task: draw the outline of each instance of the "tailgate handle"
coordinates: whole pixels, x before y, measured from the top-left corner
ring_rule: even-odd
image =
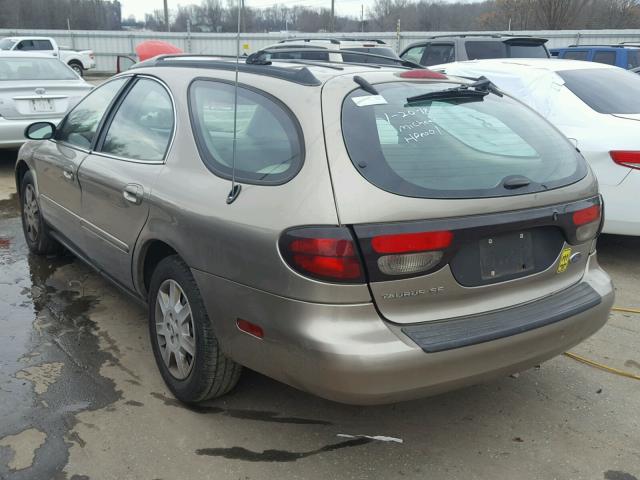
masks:
[[[123,193],[123,197],[129,202],[137,205],[142,203],[143,193],[143,186],[136,184],[129,184],[124,187]]]

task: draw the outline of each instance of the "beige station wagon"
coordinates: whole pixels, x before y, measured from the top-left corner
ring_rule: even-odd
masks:
[[[350,64],[325,61],[252,61],[239,63],[237,92],[234,86],[236,62],[210,56],[160,56],[113,78],[91,92],[56,126],[37,122],[25,131],[30,140],[20,151],[16,169],[26,240],[33,253],[49,254],[64,246],[148,306],[150,337],[159,370],[177,399],[196,403],[228,392],[236,384],[243,366],[325,398],[353,404],[387,403],[437,393],[527,369],[563,352],[593,334],[606,322],[614,297],[611,281],[597,263],[596,246],[604,209],[595,178],[579,152],[546,120],[484,79],[475,82],[400,65]]]

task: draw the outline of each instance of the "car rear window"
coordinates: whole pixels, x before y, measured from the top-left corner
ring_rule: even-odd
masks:
[[[236,179],[248,183],[270,185],[278,185],[286,182],[295,176],[302,166],[304,155],[304,143],[301,129],[296,118],[280,101],[263,92],[245,87],[238,87],[237,94],[236,145],[233,141],[235,92],[233,84],[207,80],[195,80],[189,89],[189,105],[193,130],[199,152],[206,166],[216,174],[224,178],[231,178],[235,147],[235,171]]]
[[[513,99],[492,94],[465,100],[440,99],[408,104],[406,98],[456,86],[449,83],[427,84],[397,82],[377,85],[379,96],[373,96],[360,89],[351,92],[343,102],[342,123],[344,141],[353,164],[366,179],[383,190],[405,196],[429,198],[472,198],[516,195],[555,188],[575,182],[586,175],[586,165],[568,141],[540,116]],[[532,183],[523,189],[507,189],[502,185],[505,180],[514,175],[527,177]]]
[[[59,60],[55,58],[43,58],[33,57],[31,58],[0,58],[0,81],[5,80],[73,80],[78,78],[76,74],[68,67]]]
[[[619,68],[599,68],[597,69],[584,69],[557,71],[558,75],[564,80],[566,87],[592,109],[602,114],[640,114],[640,79],[638,75]]]
[[[393,49],[386,47],[355,47],[353,48],[344,49],[342,52],[343,61],[350,63],[365,63],[388,64],[397,64],[397,62],[393,60],[387,60],[383,58],[371,57],[360,55],[356,53],[345,53],[348,52],[358,52],[367,53],[398,59],[399,57]]]
[[[467,41],[465,45],[467,56],[470,60],[481,59],[504,58],[548,58],[547,50],[542,44],[493,41]]]

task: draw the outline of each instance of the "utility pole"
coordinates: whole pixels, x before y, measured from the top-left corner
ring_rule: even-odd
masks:
[[[240,11],[241,19],[241,30],[242,32],[246,32],[245,13],[245,0],[241,0],[241,13]]]
[[[164,0],[164,18],[166,27],[166,31],[169,32],[170,30],[169,19],[168,0]]]
[[[335,29],[335,0],[331,0],[331,11],[330,28],[330,32],[332,32],[333,33]]]
[[[365,5],[361,4],[361,32],[364,32],[364,6]]]

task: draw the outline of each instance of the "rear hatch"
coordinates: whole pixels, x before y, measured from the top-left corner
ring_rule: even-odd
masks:
[[[567,140],[539,116],[512,99],[490,93],[486,87],[459,89],[460,84],[444,78],[430,81],[405,79],[391,73],[377,72],[365,76],[374,89],[357,85],[350,74],[329,81],[323,89],[323,112],[328,154],[340,223],[348,225],[358,245],[374,302],[384,318],[396,323],[415,323],[476,314],[525,303],[564,289],[580,280],[601,221],[601,207],[596,184],[584,161]]]

